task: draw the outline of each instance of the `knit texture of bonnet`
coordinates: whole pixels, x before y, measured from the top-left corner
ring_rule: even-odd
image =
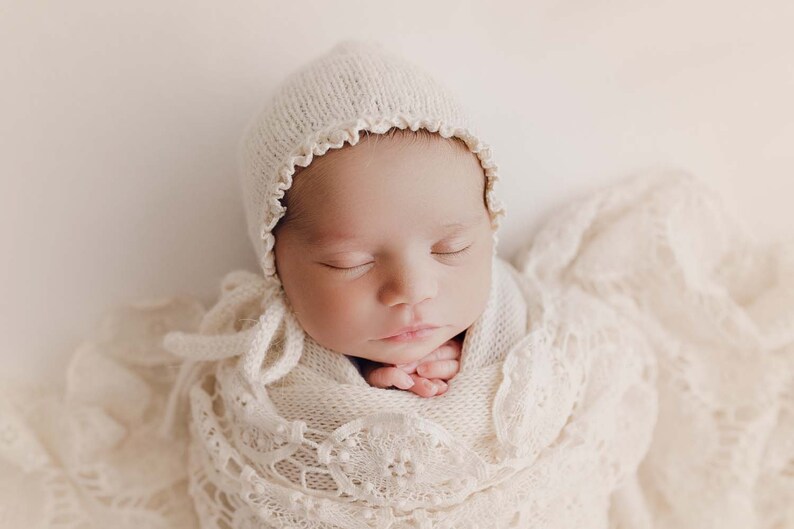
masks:
[[[273,229],[287,211],[280,201],[291,186],[296,168],[310,165],[314,156],[319,156],[331,149],[357,144],[362,132],[383,133],[394,127],[416,131],[422,128],[446,138],[459,137],[480,160],[486,179],[486,202],[494,229],[504,211],[494,194],[494,185],[497,180],[497,168],[491,158],[491,149],[477,137],[455,97],[443,86],[422,69],[387,51],[375,41],[342,41],[329,52],[288,77],[272,99],[247,128],[239,147],[239,168],[249,234],[266,279],[280,285],[275,266]]]

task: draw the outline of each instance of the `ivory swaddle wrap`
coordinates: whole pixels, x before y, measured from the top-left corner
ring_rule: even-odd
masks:
[[[533,241],[532,246],[515,259],[519,270],[543,283],[576,286],[601,299],[637,324],[653,345],[659,365],[659,415],[652,442],[637,477],[653,518],[653,528],[794,528],[794,241],[765,244],[756,241],[726,210],[718,195],[690,175],[679,171],[659,170],[611,187],[567,207],[546,222],[546,227]]]
[[[250,347],[241,349],[239,358],[218,363],[210,373],[191,384],[191,491],[206,527],[315,527],[319,528],[422,527],[603,527],[612,492],[635,469],[648,444],[655,417],[654,367],[652,354],[641,336],[609,309],[578,290],[547,300],[542,291],[516,274],[509,264],[495,261],[492,292],[483,316],[468,330],[463,346],[461,368],[444,397],[424,400],[411,393],[370,387],[346,357],[320,346],[302,333],[277,295],[268,297],[261,277],[239,275],[227,280],[220,304],[229,322],[215,321],[212,326],[230,324],[242,314],[231,305],[264,306],[265,312],[255,325],[238,333],[250,337]],[[232,334],[225,337],[231,348],[219,347],[221,338],[171,335],[165,343],[181,356],[214,348],[230,352],[244,342]]]
[[[659,529],[794,528],[794,254],[789,246],[762,246],[752,242],[720,208],[718,200],[688,176],[662,173],[622,183],[571,204],[545,224],[516,262],[522,280],[502,262],[494,270],[494,290],[487,309],[465,340],[462,370],[443,397],[426,400],[400,391],[366,388],[351,365],[305,340],[295,365],[284,364],[285,335],[278,331],[263,370],[246,363],[246,343],[258,334],[258,308],[265,291],[255,274],[239,271],[226,276],[220,303],[207,313],[194,300],[177,298],[118,308],[77,351],[68,369],[66,394],[42,399],[4,387],[0,416],[0,526],[35,528],[180,528],[289,526],[310,527],[321,519],[342,520],[342,527],[468,527],[651,527]],[[169,331],[195,332],[221,333],[220,341],[234,343],[242,355],[203,365],[192,389],[193,415],[175,420],[172,440],[158,437],[178,361],[159,344]],[[249,387],[248,374],[274,373],[283,367],[280,377],[265,386]],[[312,464],[329,472],[302,474]],[[250,318],[247,337],[237,320]],[[267,420],[270,428],[252,429]]]

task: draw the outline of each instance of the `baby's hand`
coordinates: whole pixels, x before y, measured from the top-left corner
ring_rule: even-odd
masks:
[[[397,365],[375,364],[369,369],[365,369],[365,378],[369,384],[375,387],[386,388],[393,386],[413,392],[419,396],[424,397],[440,396],[446,392],[448,388],[447,382],[458,373],[460,366],[461,345],[457,340],[451,339],[420,360],[407,364]]]

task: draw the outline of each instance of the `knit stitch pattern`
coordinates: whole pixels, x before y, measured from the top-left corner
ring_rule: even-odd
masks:
[[[794,252],[792,245],[759,245],[725,214],[716,197],[688,175],[662,172],[625,182],[570,204],[545,224],[512,265],[497,260],[489,305],[464,343],[461,370],[443,397],[425,400],[404,391],[370,388],[350,364],[302,334],[261,275],[239,270],[223,278],[219,300],[209,312],[187,299],[160,300],[115,309],[70,363],[66,395],[39,396],[4,386],[0,409],[0,526],[35,528],[395,528],[413,527],[737,529],[794,527]],[[195,366],[185,373],[191,412],[177,415],[169,438],[158,435],[178,364]]]
[[[308,166],[315,156],[321,156],[329,150],[357,144],[363,134],[385,132],[394,127],[413,130],[426,129],[445,138],[460,138],[477,157],[485,173],[486,203],[495,229],[504,210],[496,197],[497,167],[492,158],[491,148],[478,138],[455,95],[421,68],[385,50],[376,42],[344,41],[329,52],[288,77],[274,96],[249,124],[239,147],[239,167],[250,238],[266,278],[275,284],[279,284],[273,252],[275,241],[272,230],[285,212],[281,199],[290,187],[296,168]]]
[[[344,43],[290,77],[250,126],[239,149],[248,230],[264,274],[237,270],[223,277],[217,302],[208,310],[189,297],[149,301],[113,310],[75,354],[68,369],[66,395],[0,387],[0,526],[17,528],[388,529],[546,528],[779,529],[794,526],[794,247],[758,245],[722,210],[719,200],[692,177],[676,171],[644,175],[577,201],[548,221],[511,264],[494,256],[491,293],[484,311],[466,333],[459,371],[443,396],[427,400],[405,391],[370,387],[344,355],[321,346],[303,331],[289,306],[275,269],[273,228],[286,211],[281,203],[296,170],[331,149],[357,144],[363,134],[422,128],[462,140],[480,161],[486,178],[486,204],[495,227],[503,210],[495,198],[496,169],[489,147],[478,138],[452,95],[423,71],[373,44]]]

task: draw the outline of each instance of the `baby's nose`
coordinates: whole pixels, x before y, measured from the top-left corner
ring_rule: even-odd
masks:
[[[427,300],[434,298],[437,294],[437,281],[429,274],[416,270],[404,270],[399,273],[394,274],[382,287],[380,293],[380,301],[389,306],[395,306],[401,304],[415,305]]]

